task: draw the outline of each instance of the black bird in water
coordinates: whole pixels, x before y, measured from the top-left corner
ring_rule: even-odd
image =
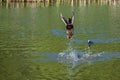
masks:
[[[94,45],[94,42],[90,40],[88,40],[88,44],[89,48],[93,43]]]

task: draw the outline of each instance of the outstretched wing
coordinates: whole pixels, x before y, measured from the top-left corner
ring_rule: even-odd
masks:
[[[65,17],[61,16],[63,15],[61,14],[60,13],[61,19],[64,23],[66,26],[68,24],[67,19],[66,21]]]
[[[74,11],[72,9],[72,17],[71,15],[72,25],[74,21]]]

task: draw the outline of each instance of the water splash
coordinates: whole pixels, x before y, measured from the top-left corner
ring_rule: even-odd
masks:
[[[76,53],[76,49],[75,51],[71,45],[71,43],[69,43],[68,46],[68,48],[64,51],[58,54],[58,62],[59,62],[65,65],[66,66],[72,67],[71,68],[75,66],[76,62],[77,60],[78,62],[78,60]]]
[[[59,62],[65,65],[65,66],[69,66],[69,67],[73,68],[79,64],[85,62],[89,62],[90,58],[91,60],[97,57],[100,57],[102,53],[92,54],[92,52],[89,47],[84,49],[84,52],[79,52],[72,47],[71,43],[69,43],[68,46],[67,50],[64,51],[58,54],[58,62]]]
[[[39,58],[34,58],[34,57],[30,59],[35,60],[42,62],[54,62],[52,61],[57,62],[67,65],[65,63],[67,60],[68,62],[68,58],[69,59],[76,63],[77,64],[74,64],[73,68],[80,64],[85,63],[89,63],[89,62],[93,63],[94,62],[101,61],[113,58],[120,58],[120,52],[103,52],[105,51],[97,53],[92,53],[92,51],[87,48],[86,48],[81,52],[76,50],[72,48],[70,50],[70,47],[68,51],[68,49],[64,51],[59,53],[59,54],[47,52],[25,52],[25,54],[32,54],[40,56],[44,56],[44,58],[41,58],[37,57]]]
[[[77,72],[74,70],[76,70],[78,65],[81,65],[85,63],[90,64],[91,64],[98,61],[102,61],[113,58],[120,58],[120,52],[103,52],[105,51],[97,53],[93,53],[89,47],[88,47],[83,50],[79,51],[72,46],[72,42],[70,42],[66,45],[68,46],[66,50],[57,54],[56,53],[44,52],[24,52],[27,53],[37,55],[41,55],[46,57],[44,58],[32,58],[32,60],[43,62],[46,61],[44,62],[48,61],[47,62],[55,61],[60,63],[66,66],[66,70],[68,74],[67,73],[68,79],[69,80],[75,80],[73,79],[72,79],[72,75],[73,75]]]
[[[73,48],[71,43],[68,43],[68,48],[64,51],[59,53],[58,56],[58,62],[66,66],[67,70],[69,76],[67,77],[72,78],[70,76],[74,74],[74,73],[73,69],[76,68],[77,65],[80,65],[84,63],[91,64],[94,62],[99,61],[106,60],[112,58],[120,58],[120,53],[119,52],[117,53],[118,52],[114,53],[104,52],[105,51],[97,53],[93,53],[89,47],[84,49],[85,50],[79,51],[77,51],[77,50]]]

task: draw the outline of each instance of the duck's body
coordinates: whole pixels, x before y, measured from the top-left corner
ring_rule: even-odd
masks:
[[[73,37],[73,31],[74,25],[73,27],[74,16],[74,12],[72,12],[72,14],[71,18],[68,18],[68,20],[64,19],[66,18],[62,16],[62,15],[61,13],[61,18],[64,23],[66,27],[66,31],[67,37],[68,39],[72,39]]]
[[[73,37],[73,25],[72,24],[68,24],[66,27],[66,31],[67,37],[68,39],[72,39]]]

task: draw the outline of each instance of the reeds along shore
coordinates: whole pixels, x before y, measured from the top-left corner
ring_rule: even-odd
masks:
[[[106,4],[111,5],[115,5],[120,4],[120,0],[0,0],[0,3],[3,3],[11,5],[12,2],[12,4],[15,3],[15,4],[18,3],[16,4],[20,3],[24,4],[22,3],[27,4],[31,4],[29,5],[33,4],[31,5],[35,4],[36,6],[36,3],[40,3],[41,4],[39,5],[44,4],[44,6],[54,4],[58,5],[66,3],[70,4],[71,6],[78,5],[83,5],[84,6],[92,4],[90,3],[95,3],[101,5]]]
[[[0,0],[2,2],[79,2],[77,3],[81,2],[85,2],[87,3],[94,2],[109,2],[107,3],[115,2],[119,2],[119,0]]]

